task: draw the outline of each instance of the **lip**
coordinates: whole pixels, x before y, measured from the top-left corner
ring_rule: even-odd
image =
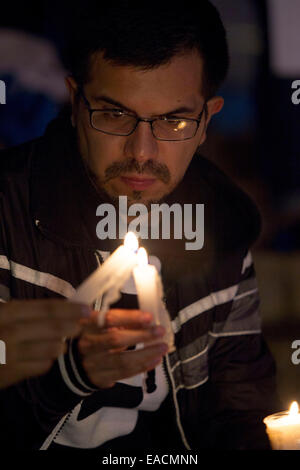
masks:
[[[144,190],[148,188],[154,184],[156,180],[157,179],[149,178],[127,177],[123,176],[122,176],[120,179],[127,185],[136,190]]]

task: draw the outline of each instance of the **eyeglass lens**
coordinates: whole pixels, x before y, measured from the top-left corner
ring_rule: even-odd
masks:
[[[94,111],[92,115],[92,125],[95,129],[117,135],[128,135],[133,131],[136,126],[137,120],[134,116],[131,116],[118,111]],[[193,137],[197,127],[197,121],[192,121],[173,119],[158,119],[152,122],[152,128],[154,136],[160,139],[164,139],[181,140]]]

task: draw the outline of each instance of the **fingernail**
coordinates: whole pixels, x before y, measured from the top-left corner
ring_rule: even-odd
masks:
[[[165,331],[165,330],[162,326],[158,325],[160,326],[154,326],[152,329],[152,335],[156,337],[159,337],[164,335]]]
[[[90,307],[86,305],[82,305],[81,307],[81,311],[84,317],[89,317],[91,314],[91,309]]]
[[[158,351],[161,353],[165,354],[168,350],[168,345],[164,343],[165,344],[161,344],[158,348]]]

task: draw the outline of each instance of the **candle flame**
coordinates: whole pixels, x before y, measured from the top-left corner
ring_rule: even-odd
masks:
[[[124,246],[134,252],[136,252],[138,249],[138,240],[136,236],[133,232],[128,232],[125,237],[124,242]]]
[[[138,261],[138,265],[141,267],[146,266],[148,263],[148,258],[147,251],[144,249],[146,248],[140,247],[137,253]]]
[[[289,416],[295,416],[297,415],[299,411],[299,407],[297,402],[295,401],[293,401],[290,407],[289,412]]]

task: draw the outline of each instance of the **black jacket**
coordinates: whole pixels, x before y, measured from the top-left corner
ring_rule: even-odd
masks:
[[[273,360],[261,335],[258,308],[259,302],[254,270],[249,248],[259,233],[260,221],[256,208],[244,193],[230,182],[226,176],[211,163],[196,154],[182,181],[168,198],[166,202],[203,203],[205,208],[205,240],[203,249],[197,252],[185,250],[182,240],[144,240],[143,244],[150,254],[160,258],[167,306],[171,316],[177,350],[166,357],[164,364],[171,392],[151,423],[153,427],[153,441],[157,448],[171,449],[177,438],[183,447],[195,450],[203,448],[255,449],[269,447],[262,420],[264,416],[278,410],[275,389],[275,368]],[[2,300],[60,297],[69,297],[77,286],[98,266],[103,251],[111,251],[121,244],[120,240],[99,240],[96,235],[96,208],[101,201],[86,174],[76,147],[76,137],[69,121],[62,116],[50,124],[43,138],[0,152],[0,292]],[[83,407],[86,400],[101,402],[104,396],[87,380],[76,353],[76,341],[64,358],[64,373],[57,362],[47,374],[23,382],[0,392],[1,445],[11,448],[37,449],[44,445],[46,449],[72,409],[81,402]],[[124,294],[117,305],[129,308],[137,306],[135,296]],[[83,380],[79,380],[69,355],[75,358],[76,368]]]

